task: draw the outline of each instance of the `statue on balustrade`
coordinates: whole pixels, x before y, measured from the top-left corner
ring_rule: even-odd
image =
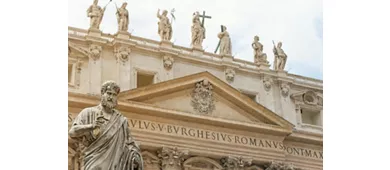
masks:
[[[191,28],[192,38],[191,36],[192,41],[191,42],[191,46],[195,47],[199,47],[201,48],[203,40],[205,39],[205,28],[203,27],[199,18],[199,12],[195,12],[193,15],[192,22],[193,24]]]
[[[105,6],[103,9],[99,6],[98,5],[98,0],[94,0],[92,5],[88,8],[87,12],[87,16],[90,17],[90,29],[99,29],[99,27],[101,23],[105,9],[107,8]]]
[[[119,31],[123,31],[127,32],[128,31],[129,19],[129,14],[127,9],[126,8],[127,4],[125,1],[119,9],[118,8],[116,14],[118,25],[118,33]]]
[[[170,41],[172,37],[172,27],[168,17],[167,16],[168,12],[167,10],[163,10],[162,15],[160,15],[160,9],[158,9],[157,16],[159,18],[158,27],[158,33],[161,38],[161,41]]]
[[[255,35],[254,40],[252,44],[252,47],[254,51],[254,58],[255,64],[260,65],[258,64],[264,63],[268,64],[267,57],[266,53],[263,53],[263,45],[259,42],[259,38],[260,37],[256,36]]]
[[[281,47],[282,47],[282,42],[278,42],[277,47],[274,46],[273,51],[273,52],[275,56],[274,63],[274,70],[281,71],[283,71],[285,67],[287,58],[287,56],[284,51]]]
[[[223,55],[232,55],[232,46],[230,37],[228,32],[227,31],[227,27],[222,25],[221,27],[221,31],[222,32],[218,33],[218,37],[220,40],[220,48],[219,46],[220,53],[218,54]]]

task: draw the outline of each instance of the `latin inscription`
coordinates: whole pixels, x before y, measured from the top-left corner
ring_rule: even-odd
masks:
[[[292,155],[315,158],[319,159],[323,159],[323,154],[321,151],[317,151],[301,148],[292,147],[283,145],[283,143],[274,141],[257,138],[252,137],[248,137],[218,132],[206,130],[197,129],[173,125],[158,123],[141,120],[129,119],[129,123],[130,127],[140,129],[166,133],[173,134],[200,139],[211,140],[219,142],[232,143],[244,145],[248,145],[253,147],[257,147],[282,150],[287,153]]]

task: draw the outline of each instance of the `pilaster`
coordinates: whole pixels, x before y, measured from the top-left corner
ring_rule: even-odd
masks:
[[[120,86],[122,91],[129,90],[131,87],[131,67],[130,58],[131,50],[129,46],[124,44],[117,44],[114,46],[114,50],[115,54],[114,55],[116,59],[118,75],[118,83]]]
[[[92,94],[100,94],[100,88],[102,81],[102,56],[103,48],[102,46],[97,44],[91,43],[89,46],[89,60],[88,64],[89,78],[89,93]]]

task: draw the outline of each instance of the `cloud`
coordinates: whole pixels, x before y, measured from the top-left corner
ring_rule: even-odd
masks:
[[[251,45],[254,36],[258,35],[270,62],[273,63],[272,45],[272,40],[276,41],[282,41],[284,50],[288,56],[286,70],[290,69],[290,73],[322,79],[322,0],[242,0],[238,1],[210,0],[182,1],[178,0],[142,0],[135,3],[127,0],[130,19],[129,31],[133,30],[132,34],[143,37],[156,40],[160,40],[157,31],[157,9],[167,9],[169,12],[172,8],[176,9],[175,15],[176,19],[173,23],[173,36],[172,40],[176,44],[181,46],[190,47],[191,33],[191,25],[192,13],[196,11],[206,11],[206,15],[213,17],[210,19],[205,19],[206,37],[203,43],[203,47],[210,52],[214,52],[219,40],[216,36],[220,30],[220,25],[226,25],[232,40],[233,53],[236,57],[244,60],[253,61],[253,52]],[[93,0],[69,0],[68,19],[69,26],[88,29],[89,25],[89,19],[86,15],[87,8],[92,4]],[[114,34],[117,29],[117,23],[115,15],[115,1],[118,7],[125,1],[123,0],[115,0],[107,6],[101,27],[103,32]],[[100,0],[99,5],[103,7],[110,1],[108,0]]]

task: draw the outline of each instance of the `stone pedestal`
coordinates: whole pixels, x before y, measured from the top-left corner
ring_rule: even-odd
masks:
[[[115,35],[116,38],[123,39],[130,39],[131,35],[129,32],[123,31],[118,31]]]
[[[223,62],[227,62],[232,63],[233,61],[233,56],[231,55],[220,55],[222,56],[222,60]]]
[[[173,47],[173,43],[169,41],[163,40],[160,42],[160,47],[171,48]]]
[[[269,70],[270,64],[267,63],[269,62],[262,62],[260,63],[256,63],[257,67],[262,70]]]
[[[90,28],[89,30],[88,28],[88,36],[93,37],[101,37],[102,33],[99,29],[94,28]]]
[[[282,70],[278,70],[276,71],[278,76],[283,77],[287,77],[287,71]]]
[[[192,53],[196,56],[202,56],[204,52],[203,48],[201,47],[203,46],[192,46]]]

